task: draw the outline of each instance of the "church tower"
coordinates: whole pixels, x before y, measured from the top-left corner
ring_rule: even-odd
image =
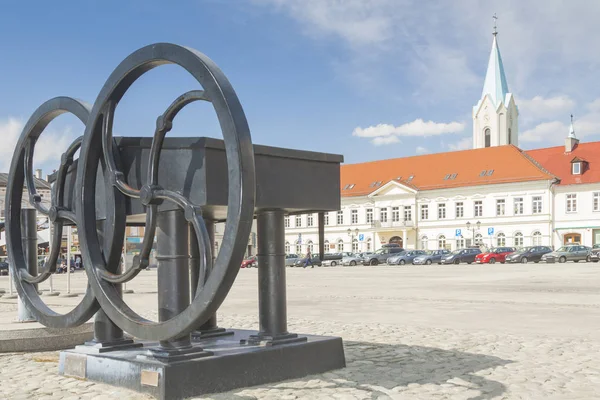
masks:
[[[497,29],[494,23],[493,42],[481,99],[473,109],[473,148],[480,148],[512,144],[518,147],[518,112],[513,95],[509,91],[497,39]],[[494,20],[498,19],[494,14]]]

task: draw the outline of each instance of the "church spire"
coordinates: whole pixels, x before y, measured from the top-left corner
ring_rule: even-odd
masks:
[[[570,115],[571,119],[569,133],[568,138],[576,138],[575,133],[573,122],[573,114]]]
[[[509,92],[501,56],[497,41],[497,27],[496,22],[498,18],[494,15],[493,42],[483,89],[482,96],[489,95],[494,103],[496,107],[501,103],[505,101],[506,96]]]

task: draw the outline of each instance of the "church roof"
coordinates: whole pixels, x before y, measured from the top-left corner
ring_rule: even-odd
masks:
[[[497,108],[500,103],[504,102],[509,91],[501,56],[497,41],[496,35],[494,35],[492,47],[482,94],[482,99],[488,94]]]
[[[353,164],[341,165],[341,196],[347,197],[368,195],[392,180],[421,191],[484,185],[556,179],[554,175],[546,171],[524,152],[512,145],[501,146],[400,158]]]
[[[593,161],[598,159],[598,154],[600,154],[600,142],[591,142],[587,143],[578,143],[572,151],[568,153],[565,152],[565,146],[560,146],[531,150],[526,152],[542,165],[544,169],[557,176],[560,180],[560,185],[584,184],[589,183],[600,183],[600,163]],[[571,164],[575,157],[587,163],[581,174],[577,175],[572,175]]]

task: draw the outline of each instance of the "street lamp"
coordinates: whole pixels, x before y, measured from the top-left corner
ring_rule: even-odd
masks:
[[[474,224],[471,224],[471,222],[467,222],[466,225],[467,229],[472,231],[473,245],[475,245],[475,229],[479,230],[481,223],[482,222],[478,221]],[[472,228],[471,230],[471,226],[473,226]]]
[[[359,230],[360,229],[356,228],[353,230],[349,228],[350,229],[347,229],[348,236],[352,237],[351,238],[351,249],[352,253],[354,251],[353,246],[354,237],[357,236],[358,236]]]

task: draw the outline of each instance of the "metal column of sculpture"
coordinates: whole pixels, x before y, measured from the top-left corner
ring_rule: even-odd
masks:
[[[39,322],[49,327],[64,328],[81,324],[95,316],[93,341],[61,353],[59,371],[65,374],[130,388],[162,398],[179,398],[303,376],[345,366],[342,339],[290,333],[287,329],[283,219],[286,213],[335,211],[340,207],[339,170],[342,156],[253,145],[243,109],[228,79],[208,57],[192,49],[165,43],[147,46],[131,54],[111,74],[92,107],[66,96],[49,100],[33,113],[21,136],[11,165],[7,195],[7,246],[18,293]],[[115,138],[111,132],[116,107],[130,86],[146,72],[161,64],[179,64],[196,79],[203,90],[192,90],[177,98],[157,120],[153,138]],[[36,286],[55,272],[64,225],[76,225],[89,286],[80,303],[69,314],[57,314],[40,299]],[[215,316],[237,276],[255,216],[258,224],[259,270],[259,331],[219,328]],[[59,114],[71,112],[85,125],[85,134],[67,149],[53,185],[51,207],[46,209],[35,189],[32,173],[34,145],[46,126]],[[48,262],[36,272],[30,268],[21,239],[21,198],[25,181],[31,204],[54,224],[53,246]],[[155,236],[158,265],[158,321],[150,321],[133,311],[123,299],[121,287],[147,268]],[[195,100],[212,103],[225,140],[202,138],[166,138],[179,111]],[[140,255],[129,269],[121,270],[120,256],[127,224],[146,224]],[[219,253],[214,258],[214,223],[225,222],[225,230]],[[317,186],[320,196],[297,196],[298,190],[305,193]]]

